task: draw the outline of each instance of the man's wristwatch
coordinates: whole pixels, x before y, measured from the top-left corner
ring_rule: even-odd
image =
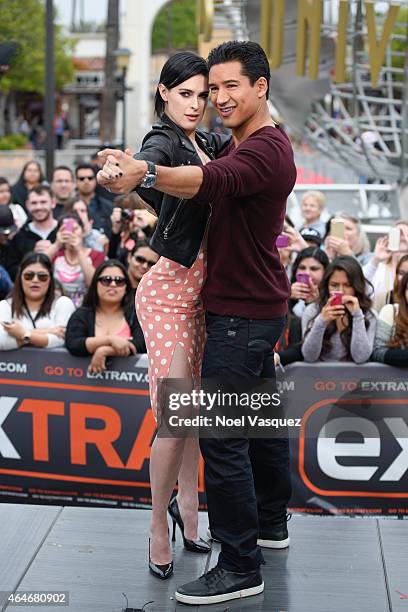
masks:
[[[152,188],[156,183],[157,178],[157,174],[156,167],[152,162],[146,161],[148,168],[144,178],[140,185],[141,187],[148,188]]]
[[[27,345],[30,343],[31,337],[31,331],[26,331],[22,339],[22,345]]]

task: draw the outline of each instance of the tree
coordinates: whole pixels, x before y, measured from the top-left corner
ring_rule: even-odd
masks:
[[[112,142],[116,133],[116,105],[115,58],[113,52],[118,48],[119,36],[119,0],[109,0],[106,30],[106,40],[105,73],[105,84],[100,112],[100,135],[102,142]]]
[[[190,49],[197,49],[198,45],[198,41],[196,21],[196,0],[173,0],[163,7],[159,12],[153,25],[152,40],[152,49],[154,53],[159,50]]]
[[[0,0],[0,41],[18,41],[21,46],[20,53],[13,61],[9,70],[2,78],[0,84],[0,110],[4,102],[4,97],[14,92],[21,91],[44,94],[45,74],[44,55],[45,23],[45,9],[43,0]],[[57,90],[73,80],[74,71],[71,57],[73,44],[63,35],[61,26],[55,25],[55,66],[56,84]],[[0,111],[0,136],[4,131],[4,113]]]

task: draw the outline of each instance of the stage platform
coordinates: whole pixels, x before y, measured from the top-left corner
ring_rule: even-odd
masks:
[[[173,596],[176,587],[194,578],[215,564],[219,547],[215,544],[209,556],[184,552],[179,532],[174,550],[175,572],[171,579],[162,582],[150,575],[147,569],[149,511],[0,504],[0,591],[69,591],[70,607],[54,606],[43,608],[30,605],[16,608],[1,603],[0,610],[19,610],[27,612],[66,610],[70,612],[121,612],[126,606],[123,592],[127,596],[130,608],[141,609],[145,603],[154,600],[144,610],[152,612],[170,612],[175,610],[196,611],[198,607],[177,604]],[[199,607],[210,612],[239,611],[266,612],[408,612],[408,521],[381,519],[294,516],[290,522],[291,545],[288,550],[264,551],[266,564],[263,568],[265,592],[258,596],[219,605]],[[200,512],[200,531],[204,536],[207,526],[207,515]]]

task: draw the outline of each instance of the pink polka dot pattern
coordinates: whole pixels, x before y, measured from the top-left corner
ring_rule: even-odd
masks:
[[[183,349],[189,362],[195,386],[199,383],[205,339],[205,315],[200,294],[205,279],[206,269],[206,259],[202,250],[191,268],[187,268],[163,256],[142,278],[136,291],[136,312],[145,337],[148,357],[148,370],[151,404],[155,415],[157,411],[157,386],[159,378],[167,378],[174,351],[178,343]]]

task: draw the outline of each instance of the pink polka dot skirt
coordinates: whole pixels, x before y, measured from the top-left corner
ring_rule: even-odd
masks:
[[[178,344],[183,350],[188,360],[194,386],[199,384],[205,339],[205,317],[200,293],[205,280],[206,264],[204,252],[202,250],[191,268],[187,268],[163,256],[142,278],[136,291],[136,311],[145,339],[148,357],[148,367],[151,404],[155,415],[157,414],[157,387],[159,379],[168,377],[174,351]]]

